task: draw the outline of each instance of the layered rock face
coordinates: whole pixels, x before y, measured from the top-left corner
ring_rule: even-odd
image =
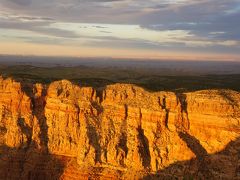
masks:
[[[240,132],[240,93],[228,90],[220,90],[202,91],[179,94],[168,92],[149,92],[133,85],[120,84],[110,85],[102,89],[96,90],[90,87],[80,87],[65,80],[54,82],[48,86],[40,84],[22,84],[9,79],[0,78],[0,179],[135,179],[161,179],[175,177],[229,179],[240,179],[240,146],[239,142]]]

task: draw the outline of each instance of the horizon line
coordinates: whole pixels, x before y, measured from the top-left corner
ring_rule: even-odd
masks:
[[[98,58],[102,60],[104,59],[107,60],[131,60],[144,61],[148,60],[153,61],[178,61],[197,62],[239,62],[240,64],[240,59],[235,59],[231,58],[227,59],[209,58],[208,59],[198,58],[181,57],[177,58],[167,57],[134,57],[128,56],[130,57],[121,56],[117,57],[119,56],[114,57],[112,56],[83,56],[65,55],[61,56],[55,55],[47,55],[21,54],[6,54],[2,53],[1,52],[0,57],[2,56],[23,57],[34,57],[53,58],[68,58],[81,59],[85,58],[88,59],[97,60]]]

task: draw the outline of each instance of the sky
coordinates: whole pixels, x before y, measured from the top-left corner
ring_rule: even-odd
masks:
[[[0,0],[0,54],[27,55],[66,56],[95,57],[113,57],[136,58],[207,60],[235,60],[240,61],[240,0]]]

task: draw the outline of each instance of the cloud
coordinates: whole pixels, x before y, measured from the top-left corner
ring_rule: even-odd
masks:
[[[9,0],[9,1],[18,5],[25,6],[31,4],[32,0]]]
[[[240,0],[146,0],[54,0],[0,0],[0,29],[0,33],[12,29],[23,33],[28,32],[34,33],[36,37],[22,38],[25,41],[38,43],[54,43],[72,45],[85,44],[91,46],[96,46],[120,47],[140,49],[145,48],[189,51],[198,51],[231,52],[239,54],[240,30]],[[16,36],[14,37],[20,39]]]
[[[107,27],[96,25],[98,26],[93,26],[93,27],[101,29],[106,29]]]

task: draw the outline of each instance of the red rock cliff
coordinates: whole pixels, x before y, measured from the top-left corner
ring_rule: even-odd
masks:
[[[22,84],[9,79],[0,78],[0,179],[85,179],[89,178],[116,179],[152,178],[177,177],[222,178],[235,179],[240,178],[240,146],[239,142],[240,130],[240,93],[228,90],[220,90],[202,91],[180,94],[175,94],[171,92],[160,92],[152,93],[133,85],[117,84],[108,86],[104,89],[97,91],[90,87],[80,87],[65,80],[51,83],[48,87],[40,84]],[[222,163],[221,168],[216,168]]]

